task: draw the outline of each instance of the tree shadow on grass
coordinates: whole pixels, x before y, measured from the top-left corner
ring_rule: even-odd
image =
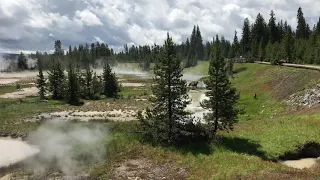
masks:
[[[236,74],[247,70],[247,67],[239,67],[241,68],[237,68],[233,70],[233,74]]]
[[[264,151],[259,150],[261,147],[261,145],[254,141],[248,139],[236,137],[234,137],[220,136],[219,139],[218,145],[223,147],[234,152],[241,153],[239,154],[244,154],[253,155],[259,157],[264,160],[268,160],[267,156],[266,155]]]
[[[194,143],[182,146],[177,146],[173,147],[173,149],[178,151],[182,153],[182,154],[186,154],[190,153],[194,155],[201,155],[199,154],[205,155],[209,155],[213,153],[214,149],[211,144],[203,142],[198,142],[200,143]]]

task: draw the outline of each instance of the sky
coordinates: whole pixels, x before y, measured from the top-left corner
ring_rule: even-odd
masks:
[[[274,10],[277,20],[283,19],[288,21],[288,24],[295,28],[297,24],[296,19],[297,10],[301,5],[304,15],[311,27],[318,21],[320,12],[320,0],[314,0],[196,0],[1,0],[0,5],[0,52],[33,52],[37,50],[50,52],[53,48],[55,40],[60,39],[65,49],[70,45],[74,46],[80,44],[96,42],[106,43],[116,51],[122,50],[124,44],[132,45],[159,44],[163,44],[167,32],[169,32],[175,42],[180,43],[186,40],[190,36],[193,26],[198,24],[200,28],[204,42],[210,40],[217,35],[224,35],[226,39],[232,40],[234,35],[234,31],[238,30],[238,37],[241,38],[241,29],[244,18],[248,18],[252,23],[259,12],[268,22],[271,9]]]

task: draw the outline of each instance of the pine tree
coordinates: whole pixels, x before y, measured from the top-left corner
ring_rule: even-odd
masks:
[[[190,39],[190,45],[188,57],[188,61],[192,61],[194,62],[190,63],[192,67],[193,66],[197,65],[197,55],[196,51],[197,45],[197,33],[196,26],[194,26]]]
[[[269,39],[271,43],[273,43],[277,41],[280,41],[280,37],[279,39],[278,34],[277,28],[275,15],[273,10],[271,10],[270,17],[268,25],[268,29]]]
[[[250,50],[251,44],[251,38],[250,23],[248,18],[247,17],[244,21],[244,24],[242,30],[242,34],[241,45],[242,55],[245,55],[246,56]]]
[[[226,65],[227,70],[227,74],[231,77],[233,77],[233,60],[232,59],[228,59],[226,62],[227,62]]]
[[[185,63],[185,68],[189,68],[195,66],[197,65],[194,63],[198,62],[196,60],[196,56],[191,54],[189,54]]]
[[[264,52],[265,45],[267,44],[267,29],[266,24],[264,20],[264,19],[260,13],[257,16],[257,17],[252,29],[252,41],[251,50],[252,56],[254,59],[253,61],[257,59],[259,57],[258,52],[259,54],[259,44],[262,39],[262,45],[261,47]]]
[[[205,119],[207,123],[210,134],[210,139],[214,138],[216,134],[217,130],[233,130],[233,124],[237,122],[237,118],[238,110],[234,107],[239,97],[235,88],[231,87],[231,84],[228,77],[224,59],[221,54],[221,51],[219,43],[219,39],[217,36],[216,41],[214,48],[215,49],[210,61],[209,72],[209,78],[207,82],[207,89],[209,90],[206,94],[207,97],[209,97],[209,100],[204,100],[201,105],[204,109],[208,109],[212,111],[212,112],[205,115]]]
[[[314,49],[315,59],[315,64],[320,64],[320,35],[317,35],[316,45]]]
[[[18,58],[17,66],[19,70],[27,70],[28,68],[27,59],[23,53],[24,52],[21,52]]]
[[[294,41],[292,31],[290,26],[288,26],[284,37],[281,43],[281,53],[283,54],[283,58],[289,60],[291,63],[293,59],[293,54],[294,48],[293,50]]]
[[[104,65],[103,72],[104,90],[103,93],[106,97],[112,98],[116,98],[118,97],[118,93],[120,90],[120,88],[115,75],[112,71],[111,67],[107,63]]]
[[[270,62],[271,61],[272,51],[272,44],[270,40],[269,40],[265,49],[265,54],[264,61]]]
[[[308,27],[302,11],[302,9],[300,6],[297,12],[297,19],[298,21],[296,33],[296,37],[297,39],[301,38],[305,39],[308,38]]]
[[[69,63],[68,70],[68,84],[66,96],[67,100],[68,103],[72,105],[79,105],[80,103],[80,98],[79,85],[80,87],[78,80],[76,71],[72,63]]]
[[[154,143],[176,144],[179,143],[185,139],[190,140],[189,138],[185,138],[188,134],[193,134],[187,130],[188,125],[192,126],[192,118],[189,117],[189,113],[185,112],[184,110],[189,102],[187,92],[187,85],[185,80],[182,80],[182,72],[183,70],[180,66],[181,62],[182,61],[176,58],[176,53],[172,39],[168,32],[164,47],[164,48],[160,56],[154,72],[155,76],[154,80],[156,84],[152,88],[153,95],[150,99],[152,104],[151,109],[147,109],[146,117],[142,116],[141,112],[139,113],[139,117],[144,136]]]
[[[320,34],[320,16],[316,25],[315,31],[317,36],[319,36]]]
[[[275,42],[272,46],[272,52],[271,50],[270,60],[271,64],[275,65],[279,64],[280,57],[281,51],[279,50],[280,44],[277,42]]]
[[[259,48],[258,57],[259,61],[263,61],[265,54],[265,50],[263,46],[263,40],[262,38],[259,44]]]
[[[39,56],[38,58],[38,64],[39,74],[37,75],[38,77],[36,86],[39,90],[38,94],[39,94],[41,100],[45,99],[46,87],[46,81],[43,74],[43,70],[42,59],[41,60]]]
[[[279,24],[278,22],[277,30],[278,28],[278,42],[279,42],[283,39],[284,33],[284,25],[282,19]]]
[[[197,59],[202,60],[204,59],[204,47],[202,37],[199,26],[197,26],[196,35],[196,39],[197,43],[196,44],[196,49]]]
[[[99,96],[102,92],[102,88],[103,90],[102,85],[103,87],[102,83],[102,80],[98,77],[96,73],[94,73],[92,80],[92,87],[93,93],[95,97],[95,98]]]
[[[90,66],[87,66],[85,74],[85,94],[86,98],[91,99],[95,98],[94,97],[94,95],[95,93],[94,94],[92,87],[93,89],[93,84],[92,86],[93,80],[93,73],[91,69],[90,70]]]
[[[184,52],[184,58],[188,58],[190,50],[190,43],[189,38],[187,38],[186,43],[185,47],[186,45]]]
[[[207,42],[205,46],[205,58],[203,59],[208,60],[210,58],[211,50],[212,48],[210,42]]]
[[[59,58],[63,58],[62,57],[64,54],[64,52],[62,48],[62,44],[60,40],[56,40],[58,41],[55,41],[55,44],[54,49],[55,47],[54,55]]]
[[[86,70],[81,69],[79,68],[75,68],[77,79],[78,83],[81,85],[83,85],[79,87],[79,91],[81,98],[88,98],[87,95],[87,86],[85,86],[86,82]]]
[[[65,96],[64,91],[65,93],[65,78],[64,71],[59,60],[57,60],[53,57],[52,56],[50,67],[48,74],[49,74],[49,90],[52,94],[52,98],[58,100],[60,100],[64,98]]]
[[[238,40],[237,31],[235,31],[234,40],[233,38],[234,55],[237,56],[239,55],[239,51],[240,45]]]
[[[228,58],[232,58],[232,59],[238,56],[239,54],[239,44],[237,35],[237,31],[235,31],[234,39],[231,47],[229,51]]]

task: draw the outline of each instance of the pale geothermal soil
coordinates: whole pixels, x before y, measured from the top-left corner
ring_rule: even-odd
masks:
[[[18,79],[25,78],[36,78],[38,74],[38,71],[26,71],[24,72],[18,72],[4,73],[0,73],[0,78],[20,78]],[[45,73],[44,71],[44,75],[47,75],[46,71]]]
[[[23,161],[23,160],[36,154],[39,153],[39,149],[24,142],[20,140],[16,140],[8,138],[0,138],[0,168],[9,166],[17,163]]]
[[[133,180],[152,179],[156,180],[169,179],[186,179],[188,175],[188,172],[183,168],[177,168],[173,167],[173,165],[169,163],[162,165],[158,165],[147,159],[143,158],[138,158],[140,159],[131,159],[121,163],[114,167],[112,172],[111,175],[110,180],[124,179]]]
[[[120,121],[129,121],[136,120],[136,111],[132,110],[123,110],[119,109],[121,110],[106,111],[102,112],[94,111],[86,111],[88,112],[80,111],[65,111],[49,113],[43,113],[41,114],[25,120],[25,122],[34,122],[38,121],[55,120],[61,120],[74,121],[74,120],[86,122],[93,120]]]
[[[0,178],[0,180],[11,180],[11,178],[12,174],[8,174]]]
[[[208,110],[206,110],[201,107],[200,102],[201,102],[206,99],[208,99],[205,94],[206,90],[190,90],[188,94],[189,95],[189,99],[191,99],[191,103],[186,107],[186,111],[193,113],[193,116],[200,119],[200,122],[203,122],[203,114],[206,113],[211,112]]]
[[[291,160],[283,161],[282,164],[287,165],[287,166],[299,169],[310,168],[317,164],[317,158],[305,158],[303,159],[295,160]]]
[[[7,93],[3,95],[0,95],[0,98],[7,98],[18,99],[28,97],[33,97],[38,96],[38,91],[39,91],[37,87],[31,87],[29,88],[24,88],[11,93]]]
[[[143,87],[146,85],[142,83],[122,83],[120,84],[124,87]]]
[[[4,79],[0,78],[0,86],[4,86],[9,84],[13,84],[20,80],[21,79]]]

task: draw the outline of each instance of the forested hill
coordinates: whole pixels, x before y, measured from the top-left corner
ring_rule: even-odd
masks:
[[[277,20],[275,12],[271,9],[269,20],[265,20],[263,16],[259,13],[256,18],[255,22],[250,22],[247,17],[243,23],[242,32],[236,32],[234,38],[231,42],[227,40],[220,34],[220,40],[222,53],[225,58],[232,58],[236,60],[243,57],[246,62],[251,62],[259,60],[271,62],[276,64],[281,59],[287,60],[288,62],[302,64],[320,64],[320,20],[312,27],[307,23],[301,8],[297,10],[297,27],[291,27],[286,20]],[[148,69],[150,63],[156,61],[158,55],[162,48],[162,45],[152,44],[154,45],[141,45],[137,46],[133,45],[129,47],[125,44],[123,50],[117,53],[105,43],[96,43],[81,45],[73,47],[70,46],[66,54],[61,48],[61,43],[59,40],[55,42],[55,52],[61,55],[62,59],[70,59],[77,62],[79,66],[91,65],[95,65],[102,60],[111,63],[116,62],[133,62],[140,63],[144,69]],[[182,44],[175,44],[177,56],[183,60],[185,67],[195,66],[199,60],[208,60],[212,51],[212,45],[215,40],[204,42],[202,38],[200,27],[196,24],[191,32],[190,38],[186,39]],[[34,58],[41,56],[44,62],[48,61],[52,58],[47,54],[39,54],[30,56]],[[237,33],[241,38],[239,41]]]

